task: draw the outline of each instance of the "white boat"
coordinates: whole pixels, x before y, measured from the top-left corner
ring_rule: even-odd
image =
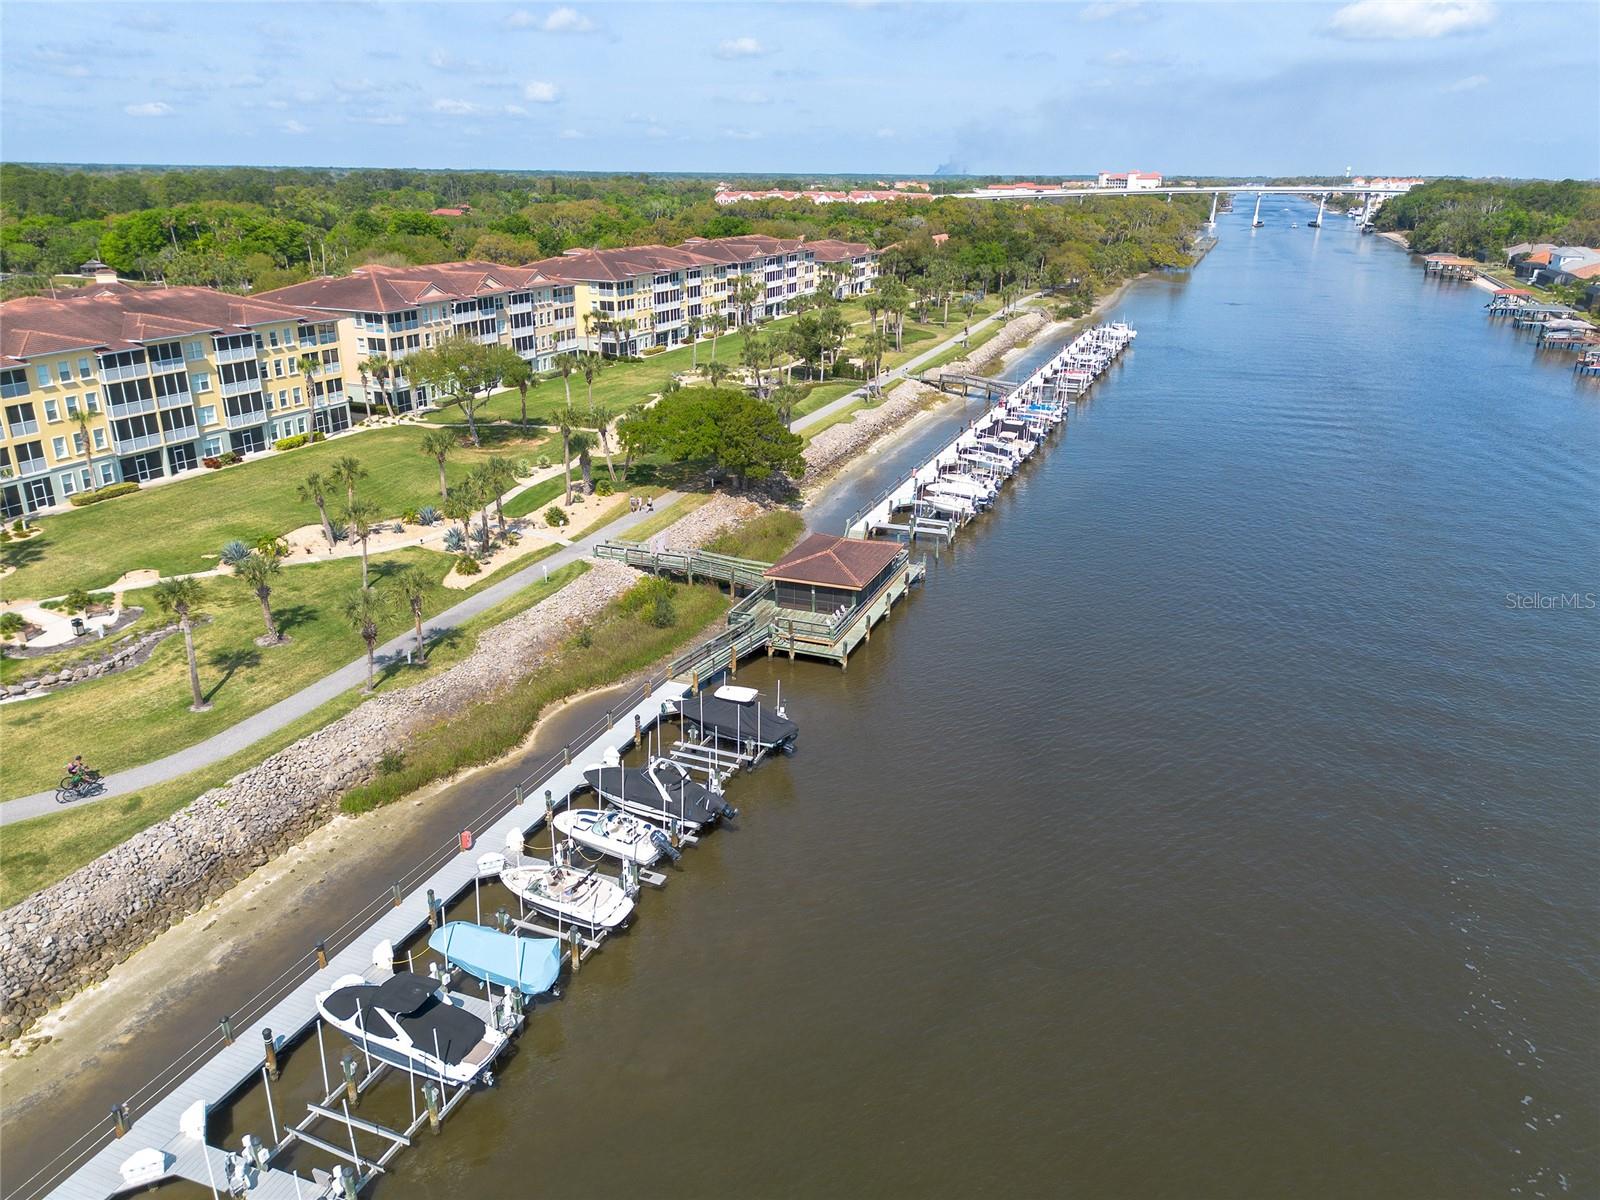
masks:
[[[438,980],[408,972],[396,973],[376,985],[360,974],[347,974],[315,998],[321,1016],[370,1056],[427,1078],[465,1085],[487,1075],[489,1066],[507,1043],[507,1035],[465,1009],[466,997],[448,991]]]
[[[615,881],[590,868],[541,863],[505,867],[499,875],[503,884],[532,907],[562,922],[595,931],[619,929],[632,915],[634,900]]]
[[[675,859],[679,857],[665,832],[639,817],[613,809],[580,808],[564,810],[554,815],[553,822],[555,828],[571,840],[591,850],[643,866],[649,866],[665,855]]]
[[[992,500],[997,493],[997,488],[986,485],[973,477],[955,474],[945,474],[940,476],[935,486],[944,494],[962,496],[976,502],[986,504]]]

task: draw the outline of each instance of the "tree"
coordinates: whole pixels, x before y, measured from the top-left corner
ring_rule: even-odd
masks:
[[[713,388],[717,388],[732,372],[732,368],[726,363],[713,360],[706,369],[707,376]]]
[[[333,483],[343,486],[346,492],[346,507],[355,506],[357,486],[360,480],[367,477],[368,473],[354,456],[346,455],[334,461],[330,468],[330,478]]]
[[[450,452],[457,446],[457,437],[451,430],[442,428],[429,431],[423,435],[420,445],[421,452],[434,458],[437,465],[441,501],[448,495],[448,486],[446,472],[446,461]]]
[[[375,653],[379,632],[379,623],[387,613],[385,598],[363,582],[362,587],[345,601],[343,611],[346,620],[358,633],[366,647],[367,675],[367,684],[364,691],[370,694],[375,688]]]
[[[20,614],[14,611],[7,611],[0,614],[0,640],[10,641],[13,637],[21,640],[26,628],[26,622]]]
[[[613,418],[612,412],[604,406],[590,405],[585,415],[585,419],[595,430],[599,445],[605,460],[609,478],[614,485],[617,481],[610,450],[609,427]]]
[[[343,517],[349,527],[351,534],[361,543],[362,567],[362,587],[366,587],[368,583],[368,545],[370,537],[375,530],[379,512],[376,505],[367,500],[353,501],[344,510]]]
[[[360,374],[364,393],[366,392],[366,380],[369,375],[376,381],[383,399],[386,412],[391,418],[394,414],[393,396],[388,385],[395,371],[391,363],[384,357],[373,355],[358,364],[358,370]],[[370,395],[367,395],[368,406],[370,409]]]
[[[569,442],[570,452],[577,457],[585,491],[590,494],[594,492],[591,452],[596,441],[592,434],[582,430],[575,430],[571,435]]]
[[[795,407],[806,394],[804,388],[792,383],[785,383],[775,388],[770,398],[785,428],[790,429]]]
[[[711,353],[711,362],[716,363],[717,342],[720,335],[727,330],[727,319],[721,312],[711,314],[709,321],[709,326],[712,338]]]
[[[576,357],[569,353],[561,353],[553,357],[552,366],[556,373],[561,377],[565,390],[565,396],[566,406],[570,409],[572,401],[571,399],[570,380],[578,366]]]
[[[803,468],[803,440],[784,428],[774,407],[738,389],[685,388],[661,399],[655,405],[623,420],[618,435],[631,452],[660,453],[674,461],[707,465],[714,473],[730,475],[738,485],[766,479],[779,470],[796,476]]]
[[[474,511],[480,514],[481,520],[480,547],[486,553],[491,541],[489,526],[489,510],[495,499],[494,482],[489,464],[485,463],[473,468],[465,482],[464,497],[469,497]]]
[[[765,297],[765,285],[753,276],[745,274],[739,277],[731,292],[731,298],[738,309],[742,325],[748,326],[752,323],[756,304]]]
[[[573,425],[574,419],[570,401],[559,418],[559,428],[562,440],[563,469],[565,484],[565,503],[569,508],[572,502],[572,482],[571,475],[572,439],[574,435]]]
[[[506,526],[502,503],[503,494],[516,484],[516,474],[514,465],[509,458],[497,455],[490,458],[485,466],[485,478],[492,488],[493,500],[498,524],[503,532]]]
[[[310,406],[311,430],[313,436],[318,430],[318,398],[314,383],[314,376],[320,365],[320,359],[317,354],[303,353],[298,357],[297,368],[304,382],[307,402]]]
[[[874,378],[880,373],[882,358],[891,346],[887,333],[873,332],[865,336],[862,340],[860,350],[865,360],[871,365],[870,376]]]
[[[599,354],[586,354],[581,357],[579,369],[586,383],[586,407],[593,409],[593,382],[603,366],[603,360]]]
[[[454,487],[450,488],[441,503],[441,511],[447,519],[458,522],[463,540],[470,535],[470,518],[477,510],[471,479],[464,479]]]
[[[268,643],[279,644],[284,640],[274,620],[270,605],[273,579],[281,570],[277,557],[253,551],[234,566],[234,575],[255,594],[261,606]]]
[[[696,316],[691,316],[686,320],[685,325],[686,334],[691,344],[691,369],[697,369],[697,345],[701,331],[704,326],[703,318]]]
[[[751,370],[754,380],[755,390],[759,394],[763,388],[762,367],[769,353],[768,339],[753,331],[749,331],[745,333],[741,354],[741,363]]]
[[[516,356],[515,366],[508,361],[504,366],[501,379],[502,384],[516,388],[520,397],[520,422],[522,434],[526,437],[528,430],[527,399],[530,388],[538,385],[538,380],[530,365],[521,356]]]
[[[426,648],[423,633],[423,618],[425,601],[432,582],[425,572],[413,565],[404,568],[394,576],[393,581],[395,592],[409,609],[414,625],[416,643],[415,662],[419,665],[426,662]]]
[[[211,706],[204,701],[200,688],[193,632],[192,616],[203,594],[199,581],[185,577],[174,577],[160,580],[153,592],[153,597],[160,611],[177,618],[184,639],[192,697],[191,712],[207,711]]]
[[[319,472],[310,472],[298,486],[297,491],[300,501],[314,503],[318,510],[325,538],[330,550],[335,546],[336,541],[327,508],[326,495],[327,483]]]
[[[895,350],[903,349],[903,335],[904,315],[912,300],[912,294],[909,288],[898,280],[891,278],[881,280],[878,287],[879,298],[885,314],[885,332],[888,327],[888,319],[893,316],[895,324]]]
[[[86,468],[89,474],[92,488],[99,486],[94,470],[93,447],[91,433],[91,422],[90,415],[86,407],[79,407],[70,414],[70,419],[76,427],[83,441],[86,461]]]
[[[406,360],[406,375],[415,382],[427,386],[446,403],[460,407],[466,416],[470,440],[474,446],[481,445],[475,417],[478,392],[488,392],[511,367],[511,360],[521,361],[514,351],[502,346],[487,346],[463,335],[453,335],[436,341],[435,346],[412,353]]]

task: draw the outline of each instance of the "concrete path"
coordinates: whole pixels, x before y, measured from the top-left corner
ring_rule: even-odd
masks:
[[[364,656],[331,673],[305,689],[203,741],[146,764],[108,774],[104,791],[94,797],[73,802],[77,807],[162,783],[222,760],[281,729],[344,692],[365,682],[366,665]],[[647,509],[628,514],[424,622],[425,637],[453,627],[486,610],[543,577],[547,571],[588,557],[597,543],[619,537],[653,515]],[[872,383],[885,390],[961,340],[957,334],[796,421],[792,430],[801,432],[865,397]],[[51,791],[0,802],[0,825],[63,810]],[[415,639],[410,631],[381,645],[376,658],[381,666],[402,660]],[[1017,315],[1017,308],[1037,296],[1020,297],[1010,313],[996,312],[968,326],[968,333]],[[676,492],[655,498],[658,506],[663,509],[681,497]]]
[[[228,757],[275,732],[350,689],[366,683],[366,661],[364,655],[300,691],[205,740],[161,758],[107,776],[105,790],[95,797],[72,802],[78,807],[174,779]],[[626,535],[628,530],[655,515],[649,509],[630,513],[452,606],[424,622],[424,637],[430,637],[476,616],[543,578],[548,571],[589,557],[598,542]],[[0,802],[0,825],[63,810],[52,791]],[[380,667],[405,659],[406,651],[414,647],[414,631],[408,631],[379,646],[376,658]],[[657,510],[664,509],[681,497],[671,491],[655,498]]]

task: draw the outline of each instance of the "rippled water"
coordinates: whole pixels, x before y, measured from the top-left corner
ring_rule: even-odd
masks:
[[[1482,315],[1484,292],[1425,282],[1400,250],[1347,228],[1250,230],[1244,214],[1224,221],[1221,244],[1192,276],[1142,281],[1120,306],[1140,340],[1067,429],[842,671],[818,664],[754,663],[739,678],[782,693],[803,730],[800,753],[736,782],[742,827],[710,836],[555,1003],[539,1007],[499,1085],[398,1161],[379,1197],[537,1194],[699,1196],[1488,1197],[1597,1194],[1597,977],[1600,613],[1507,598],[1600,592],[1600,391]],[[937,429],[915,435],[817,515],[826,527],[898,472]]]

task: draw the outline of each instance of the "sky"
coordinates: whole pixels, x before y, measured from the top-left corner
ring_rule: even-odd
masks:
[[[921,176],[944,173],[1063,175],[1134,169],[1177,175],[1436,174],[1583,177],[1600,176],[1600,5],[1590,0],[1375,0],[1257,3],[1084,0],[1080,3],[835,2],[779,3],[269,3],[0,3],[0,157],[14,161],[423,167]]]

